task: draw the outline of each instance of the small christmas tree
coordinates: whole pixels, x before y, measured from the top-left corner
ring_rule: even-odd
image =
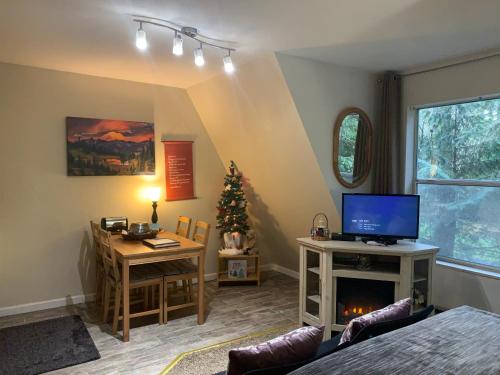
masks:
[[[244,192],[242,191],[241,174],[237,169],[235,164],[232,160],[229,169],[229,174],[226,174],[224,185],[225,187],[221,194],[217,208],[219,211],[217,218],[218,223],[217,227],[220,231],[220,236],[223,237],[225,233],[239,233],[244,236],[249,228],[247,222],[248,216],[246,212],[246,207],[247,203]]]

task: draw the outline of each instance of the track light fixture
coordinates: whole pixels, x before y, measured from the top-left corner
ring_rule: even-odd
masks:
[[[140,16],[133,16],[138,18],[134,18],[133,21],[138,23],[139,27],[136,33],[136,45],[138,49],[142,51],[147,49],[148,45],[145,31],[142,24],[146,24],[169,29],[174,31],[174,35],[172,49],[172,53],[177,56],[183,55],[183,36],[194,40],[199,43],[199,48],[194,49],[194,61],[196,66],[201,67],[205,65],[205,61],[203,47],[207,46],[227,51],[227,55],[223,56],[223,64],[225,72],[229,74],[233,73],[235,69],[232,61],[231,54],[235,49],[217,44],[212,42],[210,38],[200,35],[197,29],[192,27],[183,27],[179,29],[178,26],[171,23],[165,20]]]
[[[194,57],[195,57],[194,61],[196,66],[200,67],[204,66],[205,62],[203,54],[202,44],[200,42],[200,47],[194,50]]]
[[[139,22],[139,27],[136,33],[136,46],[139,50],[143,51],[147,49],[148,45],[146,36],[146,32],[144,30],[142,26],[142,22]]]
[[[173,46],[172,53],[177,56],[179,56],[183,55],[183,40],[181,36],[176,30],[173,42]]]
[[[230,74],[234,72],[235,69],[230,55],[231,51],[229,49],[228,51],[228,55],[223,58],[224,69],[226,73]]]

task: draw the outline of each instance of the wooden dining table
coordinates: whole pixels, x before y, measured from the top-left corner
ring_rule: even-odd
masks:
[[[173,247],[158,249],[154,249],[145,245],[140,241],[126,241],[120,236],[113,236],[112,241],[112,245],[115,250],[117,256],[117,260],[121,263],[122,271],[123,293],[123,341],[129,341],[130,335],[130,306],[129,283],[130,267],[136,265],[146,264],[169,261],[179,259],[194,258],[198,258],[198,314],[197,321],[199,325],[205,323],[204,300],[204,278],[205,254],[206,250],[204,245],[170,232],[162,232],[157,235],[158,238],[166,238],[179,241],[181,245]]]

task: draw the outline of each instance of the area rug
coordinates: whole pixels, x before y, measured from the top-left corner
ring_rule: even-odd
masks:
[[[298,327],[297,323],[284,326],[276,327],[263,331],[200,348],[190,351],[182,353],[173,360],[163,371],[160,375],[211,375],[226,370],[228,361],[228,354],[229,350],[261,343],[286,333]]]
[[[8,327],[0,330],[0,375],[27,375],[38,374],[98,359],[100,355],[81,318],[75,315],[42,321],[19,326]]]

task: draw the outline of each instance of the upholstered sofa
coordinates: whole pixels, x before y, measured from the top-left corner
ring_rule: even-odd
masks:
[[[326,356],[371,338],[411,325],[427,318],[434,310],[434,306],[431,305],[407,317],[373,324],[362,329],[350,342],[346,342],[339,345],[342,333],[339,334],[321,344],[315,356],[304,361],[286,364],[281,366],[253,370],[245,373],[245,375],[280,375],[287,374],[299,368]],[[213,375],[226,375],[225,371]]]

